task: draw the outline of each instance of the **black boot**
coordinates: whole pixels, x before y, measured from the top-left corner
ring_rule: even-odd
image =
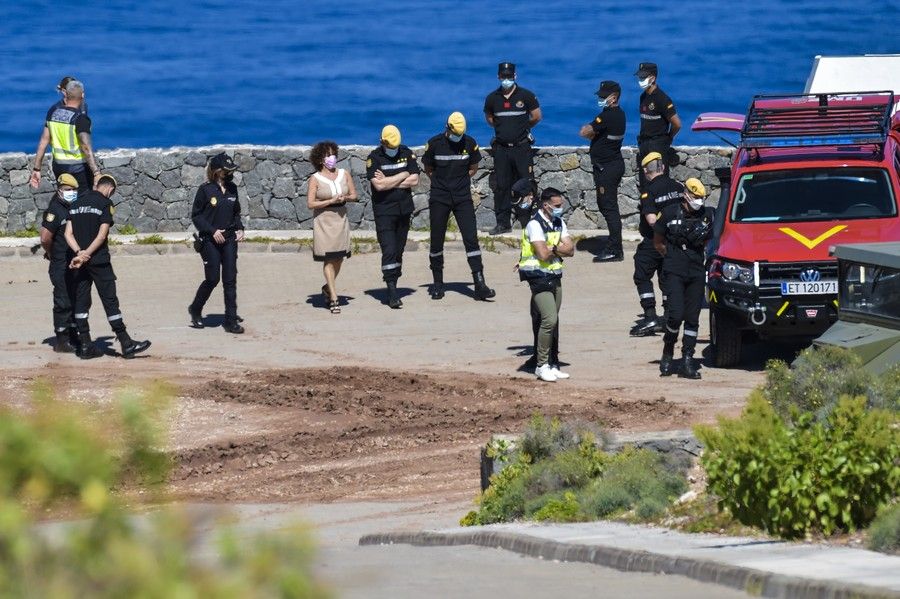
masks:
[[[123,332],[116,334],[121,345],[121,349],[122,357],[126,359],[133,358],[136,354],[144,351],[150,347],[151,343],[149,340],[141,341],[135,341],[131,339],[127,332]]]
[[[495,291],[487,286],[482,270],[473,273],[475,299],[483,301],[492,298],[496,295]]]
[[[68,330],[56,333],[56,341],[54,347],[54,352],[61,353],[76,353],[76,348],[71,344]]]
[[[79,340],[81,349],[78,355],[81,359],[91,359],[101,357],[103,353],[93,342],[89,333],[90,332],[79,332]]]
[[[698,371],[697,362],[693,357],[693,351],[685,351],[683,354],[683,365],[681,370],[679,373],[679,377],[690,379],[700,379],[701,375]]]
[[[661,324],[654,310],[651,311],[647,311],[643,319],[632,328],[629,333],[632,336],[639,337],[650,336],[655,334],[657,327]]]
[[[402,302],[397,292],[397,281],[389,281],[386,282],[388,294],[388,306],[393,309],[398,309],[402,307]]]
[[[674,342],[665,342],[663,352],[660,361],[660,376],[671,376],[674,372],[673,362],[674,352]]]
[[[236,321],[228,321],[223,324],[223,329],[227,332],[233,334],[243,334],[245,331],[244,327]]]
[[[202,310],[194,308],[193,304],[188,307],[188,311],[190,318],[192,328],[203,328]]]
[[[430,292],[431,299],[436,300],[444,299],[445,294],[443,280],[443,270],[433,270],[433,274],[434,282]]]

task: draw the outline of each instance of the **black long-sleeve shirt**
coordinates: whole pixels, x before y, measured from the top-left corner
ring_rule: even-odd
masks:
[[[241,211],[237,188],[233,182],[224,182],[225,189],[224,193],[217,183],[211,182],[203,184],[199,187],[194,199],[192,211],[192,222],[199,233],[203,235],[211,235],[217,230],[232,231],[244,228],[241,218]]]

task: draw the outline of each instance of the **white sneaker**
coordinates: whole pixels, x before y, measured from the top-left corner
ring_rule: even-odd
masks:
[[[567,373],[561,371],[558,366],[552,366],[551,369],[552,374],[558,379],[561,380],[569,379],[570,375]]]
[[[558,377],[554,374],[553,370],[549,364],[545,364],[535,369],[535,375],[541,380],[547,382],[556,382]]]

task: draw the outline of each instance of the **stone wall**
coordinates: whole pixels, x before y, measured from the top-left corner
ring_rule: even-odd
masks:
[[[115,197],[117,228],[130,223],[141,232],[179,231],[189,227],[191,203],[196,189],[203,181],[207,158],[223,150],[232,153],[240,169],[236,174],[246,227],[257,230],[312,229],[312,214],[306,205],[307,182],[313,171],[309,158],[310,148],[305,146],[286,147],[233,146],[225,147],[154,149],[101,151],[98,155],[102,168],[116,177],[120,186]],[[604,221],[598,214],[587,147],[544,147],[535,150],[535,171],[541,188],[552,186],[565,191],[567,196],[566,217],[572,229],[605,228]],[[0,154],[0,234],[10,234],[34,225],[55,192],[47,159],[39,190],[32,190],[28,184],[33,158],[22,153]],[[365,179],[365,160],[372,147],[350,146],[339,150],[339,168],[351,169],[361,202],[348,204],[352,228],[369,229],[374,228],[369,186]],[[715,147],[679,147],[682,165],[674,168],[674,176],[680,180],[693,176],[698,177],[709,187],[717,184],[713,169],[730,164],[731,149]],[[486,152],[481,168],[472,182],[479,227],[493,226],[492,159]],[[637,222],[637,199],[634,148],[625,147],[626,172],[619,191],[620,209],[627,225],[634,227]],[[423,174],[414,192],[416,208],[413,224],[414,228],[426,228],[428,224],[428,178]],[[716,203],[719,194],[714,187],[711,202]]]

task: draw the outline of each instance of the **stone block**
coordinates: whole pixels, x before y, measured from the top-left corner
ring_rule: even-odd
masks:
[[[31,171],[22,169],[24,170],[9,170],[9,180],[11,185],[15,187],[28,185],[31,175]]]
[[[142,215],[151,218],[155,221],[165,218],[166,212],[166,208],[161,202],[148,198],[144,203],[142,209]]]
[[[155,200],[159,200],[162,198],[162,194],[166,191],[165,187],[157,180],[143,174],[138,176],[134,189],[134,193],[143,197]]]
[[[206,168],[207,163],[207,156],[201,152],[195,151],[189,151],[185,156],[183,162],[186,166],[187,165]]]
[[[291,201],[284,198],[274,198],[269,202],[268,212],[271,217],[281,220],[290,219],[292,220],[297,218],[297,213]]]
[[[347,216],[351,224],[358,224],[363,218],[365,210],[364,204],[357,202],[353,202],[347,204]],[[0,213],[2,213],[1,209]]]
[[[570,171],[576,169],[578,169],[580,165],[580,161],[577,154],[572,153],[568,154],[565,154],[559,157],[559,161],[560,169],[564,171]]]
[[[175,189],[166,189],[162,194],[161,199],[164,204],[179,202],[185,202],[192,201],[192,196],[188,196],[190,192],[185,188],[179,187]]]
[[[126,165],[124,166],[120,166],[107,168],[106,172],[115,178],[121,192],[121,186],[134,184],[136,181],[136,176],[134,170],[131,166]]]
[[[289,177],[277,177],[272,188],[272,195],[276,198],[293,198],[296,192],[293,179]]]
[[[4,156],[0,161],[0,168],[6,171],[10,171],[16,169],[26,169],[29,165],[29,159],[34,157],[30,155],[28,156],[22,153],[17,153]],[[45,161],[45,166],[47,162]]]
[[[307,202],[306,194],[296,195],[292,201],[295,217],[299,221],[304,221],[313,218],[313,211],[309,209]]]
[[[181,202],[173,202],[165,204],[165,216],[169,219],[178,219],[190,216],[191,210],[191,204],[185,201]]]
[[[27,198],[11,198],[8,203],[8,214],[13,215],[23,215],[30,211],[35,211],[36,209],[34,198],[29,195]]]
[[[272,181],[281,174],[281,170],[277,167],[279,166],[273,162],[268,160],[265,160],[258,163],[254,171],[262,181]]]
[[[124,155],[102,155],[98,156],[98,160],[103,171],[106,172],[113,168],[121,168],[130,165],[134,157],[134,154],[126,154]]]
[[[132,167],[137,172],[155,178],[159,176],[163,169],[162,162],[162,157],[158,152],[150,150],[138,151],[132,162]]]
[[[181,187],[181,174],[180,170],[177,169],[171,170],[164,171],[159,175],[158,180],[164,187],[170,190]]]
[[[204,167],[196,166],[186,164],[181,167],[181,185],[190,188],[196,188],[206,181],[206,173]]]

